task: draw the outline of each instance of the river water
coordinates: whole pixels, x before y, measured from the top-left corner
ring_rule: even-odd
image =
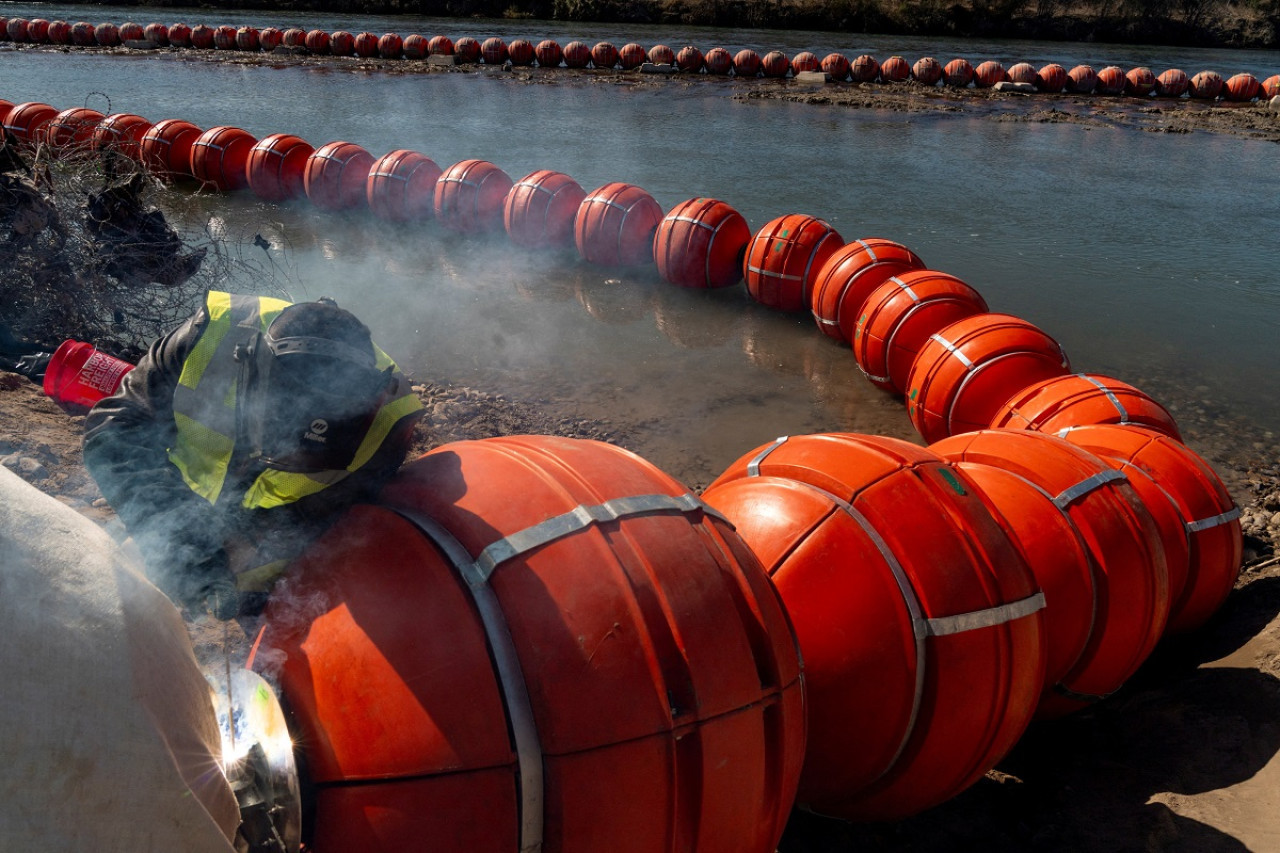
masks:
[[[981,291],[993,310],[1021,315],[1060,340],[1077,370],[1105,373],[1140,386],[1174,411],[1194,444],[1224,432],[1239,438],[1241,455],[1271,446],[1280,423],[1280,236],[1280,180],[1276,144],[1208,133],[1168,134],[1067,124],[992,121],[983,117],[731,100],[735,86],[719,81],[629,89],[596,74],[569,85],[522,85],[494,73],[341,73],[338,68],[245,66],[179,60],[180,53],[119,56],[15,49],[0,45],[0,98],[103,109],[191,121],[203,128],[230,123],[256,135],[291,132],[317,145],[342,138],[379,155],[398,147],[419,150],[444,167],[467,157],[492,160],[516,179],[540,167],[567,172],[587,190],[617,179],[641,185],[667,209],[692,196],[714,196],[731,203],[757,228],[785,213],[810,213],[827,219],[847,240],[878,235],[910,245],[933,268],[956,274]],[[243,242],[264,234],[295,299],[331,294],[365,318],[382,344],[419,376],[560,404],[591,417],[634,424],[636,449],[688,481],[703,483],[740,454],[776,435],[838,429],[912,436],[902,406],[863,380],[849,351],[822,337],[806,317],[778,315],[750,303],[743,290],[687,294],[660,281],[654,272],[597,270],[569,255],[527,253],[504,241],[453,236],[431,223],[397,230],[367,218],[261,204],[248,193],[183,201],[175,215]],[[1076,62],[1252,72],[1261,79],[1280,70],[1280,53],[1023,42],[986,43],[804,32],[730,31],[543,22],[366,17],[0,3],[0,15],[70,20],[249,24],[380,32],[597,40],[775,49],[952,58]]]

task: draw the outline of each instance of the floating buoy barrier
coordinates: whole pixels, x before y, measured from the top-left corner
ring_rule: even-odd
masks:
[[[191,29],[190,38],[193,47],[199,49],[210,49],[215,47],[215,32],[212,28],[205,25],[197,25]],[[328,34],[324,33],[323,44],[317,44],[317,48],[312,48],[313,52],[320,53],[327,52],[328,40]],[[311,49],[311,41],[309,37],[307,46]]]
[[[574,222],[579,208],[586,196],[585,190],[569,175],[551,170],[537,170],[516,182],[506,196],[503,215],[505,228],[510,239],[518,245],[533,249],[561,247],[571,245],[574,239]]]
[[[122,42],[127,42],[131,41],[136,42],[145,40],[145,32],[143,26],[134,22],[126,22],[119,25],[118,34]]]
[[[305,38],[305,47],[312,53],[323,55],[329,53],[330,37],[328,32],[321,30],[315,29],[308,32]]]
[[[1189,80],[1186,74],[1180,69],[1167,69],[1157,76],[1155,84],[1155,94],[1159,97],[1179,98],[1186,93],[1189,87]]]
[[[429,40],[424,36],[417,34],[411,34],[403,39],[401,47],[402,52],[405,58],[412,60],[421,60],[426,58],[430,54]]]
[[[824,220],[803,214],[789,214],[772,220],[756,232],[749,244],[744,264],[744,277],[749,294],[758,302],[768,307],[788,312],[809,309],[812,299],[811,294],[818,275],[828,258],[844,244],[844,240],[834,228]]]
[[[63,110],[44,126],[43,141],[48,144],[56,156],[67,158],[78,158],[89,154],[94,133],[96,129],[105,117],[103,113],[89,108],[80,107]]]
[[[1101,424],[1134,425],[1148,428],[1181,441],[1181,436],[1173,416],[1155,400],[1134,386],[1113,378],[1097,374],[1080,373],[1051,378],[1025,387],[1003,405],[989,423],[992,428],[1030,429],[1060,435],[1076,427]]]
[[[945,459],[981,463],[1016,473],[1045,492],[1070,519],[1088,547],[1095,569],[1093,610],[1062,616],[1092,625],[1086,647],[1070,671],[1041,697],[1037,716],[1056,717],[1087,706],[1119,689],[1152,652],[1167,623],[1169,608],[1167,568],[1158,530],[1142,500],[1123,473],[1087,451],[1053,435],[1019,430],[986,430],[946,439],[930,447]]]
[[[912,77],[922,85],[931,87],[936,86],[943,78],[945,69],[932,57],[925,56],[919,59],[912,65]]]
[[[785,77],[791,70],[790,59],[783,53],[779,51],[772,51],[763,55],[761,63],[761,73],[768,78],[778,78]]]
[[[215,49],[229,51],[237,49],[237,28],[227,25],[221,25],[214,28],[213,33],[213,44]]]
[[[1078,94],[1091,94],[1097,86],[1097,74],[1091,66],[1085,65],[1078,65],[1068,72],[1065,91]]]
[[[433,200],[435,218],[451,230],[463,232],[488,232],[501,227],[504,203],[513,182],[506,172],[491,162],[477,159],[467,159],[454,164],[444,171],[436,181]]]
[[[591,62],[594,67],[600,69],[612,68],[617,64],[619,55],[618,49],[611,42],[603,41],[598,43],[591,48]]]
[[[195,142],[204,132],[192,123],[178,119],[164,119],[144,132],[139,144],[142,162],[151,174],[166,179],[193,177],[191,152]]]
[[[1006,74],[1003,66],[999,61],[989,60],[979,64],[974,70],[973,82],[976,87],[985,89],[992,88],[997,84],[1006,80]]]
[[[840,53],[831,53],[822,59],[820,66],[821,70],[833,80],[842,82],[850,77],[852,66],[847,57]]]
[[[790,65],[793,74],[798,74],[806,72],[811,72],[820,70],[821,64],[817,55],[809,51],[801,51],[791,58]]]
[[[379,38],[376,34],[365,31],[355,35],[353,45],[353,52],[357,57],[364,58],[372,58],[379,55]]]
[[[374,505],[354,507],[291,571],[289,594],[269,603],[253,665],[275,673],[298,727],[296,739],[316,794],[311,847],[317,851],[410,850],[429,837],[439,850],[595,853],[620,839],[637,851],[671,851],[673,837],[696,847],[760,853],[774,851],[790,811],[805,750],[805,708],[797,647],[781,601],[756,559],[729,524],[669,476],[625,450],[601,442],[526,435],[443,445],[404,467]],[[296,599],[320,604],[300,614]]]
[[[734,285],[743,279],[743,260],[751,232],[746,219],[727,203],[715,199],[695,198],[677,205],[660,221],[654,241],[654,256],[659,275],[669,283],[686,288],[720,288]]]
[[[94,26],[90,23],[81,21],[73,25],[71,32],[72,43],[77,46],[91,46],[96,44],[96,35]]]
[[[267,201],[281,202],[305,196],[304,179],[308,160],[315,150],[313,146],[301,138],[291,134],[277,133],[262,138],[250,150],[246,166],[246,175],[248,186],[255,195]]]
[[[663,216],[662,208],[651,195],[639,187],[621,182],[613,182],[594,190],[584,198],[575,216],[574,227],[575,244],[581,257],[588,262],[601,266],[633,266],[652,262],[654,257],[654,235]]]
[[[220,191],[232,191],[244,188],[249,184],[246,169],[250,152],[257,141],[249,132],[237,127],[221,126],[207,129],[192,142],[190,150],[190,174],[199,181]]]
[[[1004,313],[978,314],[953,323],[931,336],[921,349],[910,370],[907,386],[908,416],[920,435],[930,444],[948,436],[987,428],[1000,407],[1020,390],[1036,382],[1069,373],[1068,356],[1053,338],[1027,321]]]
[[[1229,78],[1224,85],[1223,94],[1228,101],[1242,102],[1251,101],[1259,95],[1261,88],[1259,81],[1252,75],[1247,73],[1240,73]]]
[[[1188,91],[1189,96],[1194,99],[1205,99],[1209,100],[1216,99],[1222,92],[1224,85],[1223,78],[1217,72],[1206,70],[1194,75],[1191,79]]]
[[[704,62],[704,58],[701,50],[694,46],[689,45],[684,47],[676,54],[675,63],[679,70],[685,72],[695,73],[701,70]]]
[[[1050,63],[1042,67],[1036,74],[1034,84],[1039,91],[1047,93],[1060,93],[1065,89],[1067,80],[1067,71],[1060,64]]]
[[[1148,97],[1156,88],[1156,77],[1150,69],[1145,67],[1138,67],[1129,70],[1125,76],[1125,84],[1124,93],[1132,97]]]
[[[244,51],[257,51],[260,47],[260,34],[258,29],[250,26],[238,27],[236,31],[235,45],[236,49]]]
[[[168,28],[168,38],[171,45],[175,47],[184,48],[188,48],[192,46],[192,28],[184,23],[177,23]]]
[[[649,49],[648,54],[648,61],[656,65],[672,65],[675,63],[676,55],[674,51],[666,45],[658,44]]]
[[[543,67],[557,67],[561,64],[563,57],[563,53],[559,44],[552,40],[543,40],[535,47],[535,53],[538,64]]]
[[[966,88],[971,84],[974,78],[974,69],[966,59],[957,58],[948,62],[944,68],[943,81],[949,87]]]
[[[6,32],[9,40],[18,43],[27,42],[28,24],[27,18],[8,18],[5,24]]]
[[[443,171],[434,161],[422,154],[410,150],[400,149],[388,153],[374,162],[368,173],[366,188],[367,203],[374,215],[385,221],[406,222],[428,219],[433,215],[435,186]]]
[[[481,54],[486,64],[495,64],[500,65],[508,59],[508,51],[506,43],[500,38],[496,37],[491,37],[484,40],[481,44]]]
[[[1007,70],[1006,79],[1010,82],[1032,85],[1036,84],[1037,74],[1035,68],[1031,64],[1024,62],[1020,62],[1013,65]]]
[[[48,34],[50,43],[61,45],[68,45],[72,44],[71,31],[71,24],[62,20],[58,20],[50,23]]]
[[[753,78],[759,75],[762,69],[762,58],[756,51],[749,49],[743,49],[733,56],[733,70],[737,77]]]
[[[584,42],[574,40],[564,46],[563,54],[563,61],[567,68],[581,69],[590,65],[591,57],[590,49]]]
[[[880,63],[879,75],[882,82],[891,83],[899,83],[907,81],[910,77],[911,69],[910,65],[901,56],[892,56]]]
[[[354,54],[355,46],[355,35],[347,31],[339,30],[330,34],[329,43],[329,52],[334,55],[339,56],[350,56]],[[476,47],[478,52],[478,43]]]
[[[819,329],[826,335],[843,343],[851,343],[854,339],[864,304],[873,291],[892,276],[924,268],[925,262],[905,245],[881,238],[867,238],[853,241],[833,251],[826,259],[814,277],[809,306]]]
[[[1280,96],[1280,73],[1267,78],[1262,84],[1263,96],[1268,99]]]
[[[160,23],[151,23],[144,26],[143,38],[151,45],[157,47],[166,47],[170,44],[168,27]]]
[[[4,126],[5,121],[7,120],[8,116],[14,105],[11,101],[0,99],[0,127]]]
[[[60,113],[56,108],[48,104],[37,102],[25,102],[12,106],[4,120],[4,130],[13,135],[23,148],[34,148],[43,142],[43,130]]]
[[[1117,66],[1108,66],[1098,71],[1095,90],[1098,94],[1106,96],[1116,96],[1125,93],[1126,77],[1124,71]]]
[[[304,188],[307,198],[320,209],[334,211],[364,207],[367,203],[367,184],[369,174],[374,162],[374,156],[362,147],[346,141],[333,141],[318,148],[307,158],[304,173]]]
[[[272,52],[283,43],[283,34],[278,28],[268,27],[261,30],[258,34],[259,48],[263,51],[268,52]]]
[[[728,74],[733,66],[732,56],[725,48],[715,47],[705,53],[704,60],[704,67],[708,74],[719,75]]]
[[[934,270],[914,269],[890,277],[873,290],[859,310],[859,318],[852,339],[852,349],[859,368],[873,385],[894,393],[902,393],[906,390],[911,367],[920,350],[933,334],[960,320],[989,310],[986,302],[977,291],[955,276]]]
[[[976,781],[1010,749],[1033,716],[1044,675],[1043,597],[1031,571],[992,515],[986,500],[965,474],[929,450],[896,439],[846,434],[788,437],[746,453],[708,487],[703,500],[724,514],[769,571],[793,621],[805,664],[810,729],[797,803],[808,810],[849,819],[893,820],[912,815],[953,796]]]
[[[618,62],[620,66],[623,70],[631,70],[639,67],[648,60],[647,52],[643,46],[634,42],[629,42],[619,49]]]

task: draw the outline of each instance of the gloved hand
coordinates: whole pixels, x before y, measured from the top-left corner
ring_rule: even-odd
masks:
[[[193,614],[207,613],[221,620],[231,619],[238,614],[240,605],[239,595],[234,576],[230,570],[228,556],[224,550],[220,549],[194,565],[177,569],[177,587],[181,603]]]

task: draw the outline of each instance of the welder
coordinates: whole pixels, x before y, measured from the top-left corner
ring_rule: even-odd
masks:
[[[206,610],[223,619],[260,610],[285,565],[353,503],[369,500],[405,460],[422,404],[392,360],[373,343],[367,326],[328,299],[293,304],[273,298],[209,291],[202,309],[177,329],[154,342],[116,394],[101,401],[87,414],[84,447],[85,465],[143,553],[152,581],[194,614]]]

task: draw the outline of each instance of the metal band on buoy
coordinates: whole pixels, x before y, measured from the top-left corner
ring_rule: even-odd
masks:
[[[1098,388],[1112,404],[1120,416],[1119,424],[1125,425],[1131,423],[1129,419],[1129,414],[1114,393],[1105,385],[1094,377],[1087,374],[1075,374]]]
[[[1231,522],[1241,517],[1241,509],[1237,506],[1233,506],[1230,510],[1208,518],[1187,522],[1186,525],[1187,531],[1193,533]]]
[[[777,448],[788,441],[789,436],[780,436],[770,445],[761,450],[747,465],[747,474],[751,477],[755,477],[760,475],[759,466],[762,461]]]
[[[1101,471],[1069,487],[1050,500],[1060,509],[1064,509],[1075,500],[1109,483],[1117,481],[1128,481],[1126,476],[1121,470],[1109,468],[1105,471]]]

